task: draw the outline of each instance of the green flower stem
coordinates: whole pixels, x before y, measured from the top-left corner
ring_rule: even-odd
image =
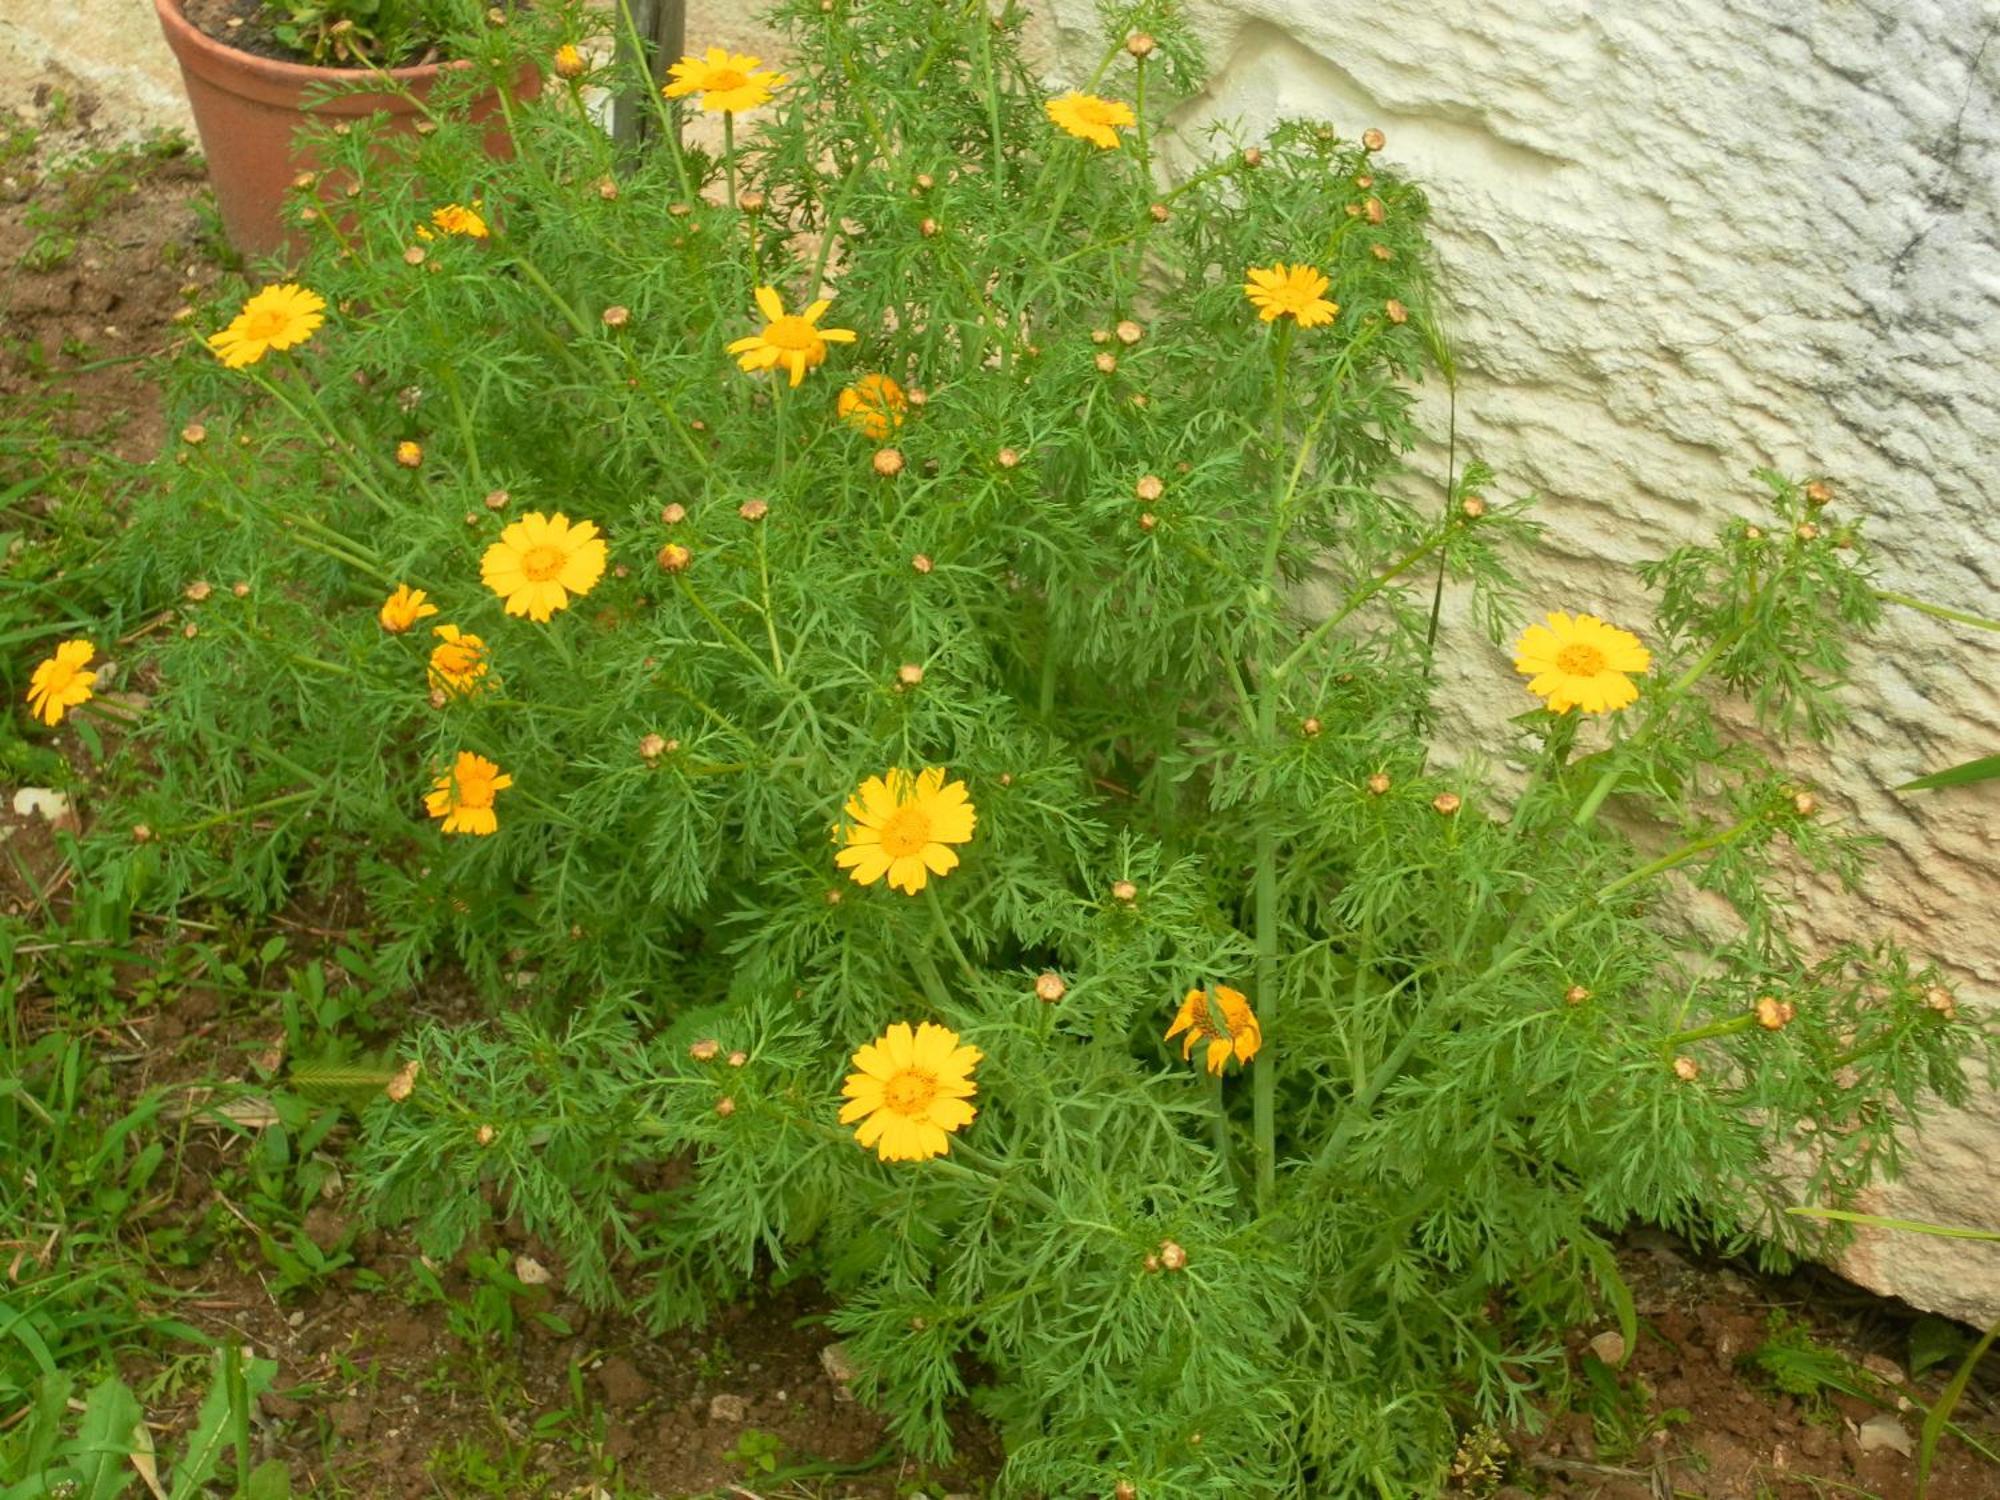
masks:
[[[985,76],[988,123],[992,152],[991,176],[993,197],[997,201],[1004,200],[1006,189],[1005,161],[1000,101],[1001,89],[992,49],[991,26],[982,24],[977,27],[980,39],[981,65]],[[920,75],[931,65],[928,54],[918,74]]]
[[[1712,835],[1692,841],[1602,886],[1590,899],[1594,903],[1600,904],[1623,889],[1679,866],[1705,853],[1731,845],[1755,826],[1754,820],[1746,820]]]
[[[724,110],[723,114],[724,152],[727,204],[732,212],[737,209],[737,173],[732,111]]]
[[[1937,618],[2000,633],[2000,621],[1935,604],[1901,592],[1877,589],[1872,591],[1874,598],[1881,602],[1897,604]]]
[[[213,815],[198,821],[157,830],[157,836],[163,838],[188,835],[317,797],[321,792],[321,787],[312,787]]]
[[[927,1000],[940,1015],[950,1010],[950,996],[929,952],[919,948],[910,954],[911,967]]]
[[[960,967],[969,984],[976,984],[979,977],[978,972],[957,941],[944,912],[935,881],[927,880],[923,888],[924,896],[933,918],[938,933]]]
[[[628,0],[618,0],[618,9],[627,42],[638,69],[640,87],[651,101],[659,124],[662,141],[670,153],[682,197],[691,200],[695,195],[694,188],[687,174],[677,114],[647,66],[647,48],[638,30]],[[504,91],[502,97],[503,108],[506,102]]]
[[[1739,1034],[1751,1029],[1758,1024],[1755,1013],[1746,1013],[1731,1019],[1676,1033],[1662,1039],[1659,1045],[1663,1053],[1671,1053],[1684,1045],[1703,1040]]]
[[[1062,211],[1081,173],[1083,159],[1080,153],[1087,148],[1086,143],[1073,142],[1068,161],[1059,181],[1058,189],[1037,254],[1046,263],[1049,250],[1060,227]]]
[[[1224,1177],[1234,1193],[1237,1187],[1229,1125],[1225,1101],[1223,1076],[1219,1073],[1210,1073],[1207,1079],[1211,1130],[1213,1147]]]
[[[328,452],[333,465],[358,489],[370,498],[384,515],[394,518],[399,510],[372,481],[357,471],[346,461],[343,451],[349,440],[331,421],[307,382],[302,382],[302,391],[313,413],[310,417],[266,374],[253,365],[245,367],[246,377],[279,404],[303,430],[320,432],[329,442]]]
[[[762,610],[774,673],[781,678],[786,674],[777,631],[771,590],[765,525],[760,523],[755,527],[756,539],[756,551]]]
[[[1728,635],[1718,638],[1690,668],[1671,684],[1656,705],[1646,724],[1619,748],[1625,751],[1651,737],[1665,720],[1667,711],[1705,677],[1736,636]],[[1573,826],[1580,828],[1590,823],[1628,769],[1626,756],[1619,756],[1604,770],[1573,816]]]
[[[780,686],[790,690],[803,698],[804,694],[779,671],[772,667],[733,630],[714,613],[688,579],[686,573],[674,574],[676,584],[712,628],[737,652],[755,665],[759,672]]]
[[[1347,618],[1396,578],[1410,570],[1442,545],[1446,538],[1449,521],[1433,536],[1415,547],[1384,572],[1376,576],[1349,596],[1340,609],[1320,622],[1275,669],[1274,675],[1281,679],[1289,675],[1310,652]]]
[[[455,366],[446,363],[442,371],[445,387],[466,456],[470,477],[476,490],[484,490],[486,485],[471,414],[465,403]]]

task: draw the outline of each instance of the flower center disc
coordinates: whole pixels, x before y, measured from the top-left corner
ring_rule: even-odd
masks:
[[[1576,676],[1588,677],[1597,675],[1605,670],[1606,660],[1603,652],[1596,647],[1588,644],[1573,643],[1563,647],[1556,656],[1556,664],[1563,672]]]
[[[281,310],[269,309],[252,314],[246,322],[246,336],[254,340],[265,341],[283,332],[290,325],[290,315]]]
[[[750,82],[744,73],[733,69],[720,69],[710,73],[704,83],[704,92],[722,92],[743,88]]]
[[[883,1096],[885,1108],[906,1116],[920,1116],[927,1110],[937,1094],[937,1081],[929,1074],[913,1070],[906,1070],[896,1074],[885,1083]]]
[[[931,841],[931,820],[924,808],[914,805],[905,805],[897,809],[884,823],[880,831],[880,846],[891,858],[898,859],[920,854]]]
[[[763,332],[764,342],[789,351],[811,351],[819,342],[819,336],[813,326],[800,316],[787,314],[771,322]]]
[[[494,794],[492,782],[484,778],[459,778],[457,785],[459,806],[467,808],[483,808],[493,806]]]
[[[529,548],[522,555],[520,564],[524,576],[531,581],[540,582],[552,579],[561,572],[565,558],[560,549],[548,544],[541,544]]]

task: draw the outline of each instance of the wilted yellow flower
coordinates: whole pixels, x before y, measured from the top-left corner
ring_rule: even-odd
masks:
[[[427,602],[426,591],[413,590],[406,585],[399,585],[381,606],[378,616],[382,628],[392,633],[403,633],[413,627],[420,619],[437,613],[437,607]]]
[[[1551,612],[1546,623],[1528,626],[1516,646],[1515,668],[1530,679],[1529,690],[1544,699],[1552,711],[1564,714],[1574,707],[1591,714],[1619,709],[1636,700],[1638,690],[1627,674],[1643,673],[1650,668],[1650,654],[1635,636],[1593,616]]]
[[[852,1059],[857,1071],[845,1079],[840,1124],[859,1123],[855,1133],[860,1145],[875,1148],[881,1161],[919,1161],[949,1153],[948,1135],[970,1124],[978,1111],[970,1101],[977,1092],[970,1073],[983,1056],[977,1048],[961,1045],[959,1034],[928,1021],[915,1027],[901,1021],[890,1025],[881,1038],[858,1049]]]
[[[670,80],[662,92],[671,99],[699,94],[701,109],[711,112],[739,112],[768,103],[775,89],[786,83],[786,75],[773,72],[760,72],[761,58],[752,55],[734,54],[713,46],[702,56],[687,55],[670,67]]]
[[[39,663],[33,670],[26,700],[31,711],[47,725],[55,726],[66,712],[90,700],[97,673],[85,669],[96,653],[94,646],[86,640],[76,639],[61,643],[53,655]]]
[[[1212,998],[1207,990],[1189,989],[1171,1026],[1165,1034],[1167,1040],[1184,1032],[1183,1057],[1188,1058],[1197,1042],[1207,1042],[1206,1065],[1209,1073],[1222,1074],[1232,1053],[1240,1063],[1247,1063],[1261,1047],[1261,1027],[1244,994],[1232,988],[1217,984]]]
[[[1304,264],[1290,265],[1279,262],[1267,268],[1248,267],[1243,289],[1264,322],[1271,322],[1282,316],[1291,316],[1300,327],[1310,328],[1331,323],[1338,314],[1340,305],[1323,297],[1329,285],[1328,278],[1315,268]]]
[[[428,675],[434,688],[458,694],[467,694],[476,691],[489,670],[483,638],[461,632],[454,624],[444,624],[433,629],[440,642],[431,652]]]
[[[573,43],[563,43],[554,54],[553,67],[557,75],[567,80],[573,80],[581,77],[587,70],[587,63],[579,50]]]
[[[411,440],[403,440],[398,442],[393,455],[398,466],[414,469],[422,465],[424,454],[423,445]]]
[[[925,886],[930,874],[944,875],[960,863],[951,845],[969,842],[977,821],[964,781],[945,783],[946,770],[934,766],[915,776],[898,768],[866,780],[844,807],[849,821],[839,831],[846,845],[836,854],[836,865],[849,870],[855,883],[872,884],[887,876],[889,885],[914,895]]]
[[[431,217],[431,224],[443,233],[481,239],[489,237],[489,230],[485,220],[477,210],[479,203],[475,200],[475,207],[467,207],[454,202],[436,210]]]
[[[235,369],[255,363],[271,350],[284,350],[305,342],[323,323],[326,304],[321,296],[295,284],[288,283],[265,287],[248,299],[231,324],[208,338],[207,343],[228,368]]]
[[[482,581],[503,599],[505,612],[545,623],[556,610],[567,608],[571,595],[585,595],[603,575],[608,551],[594,524],[587,521],[572,523],[560,511],[551,517],[530,511],[506,527],[481,558]]]
[[[871,373],[862,376],[840,392],[837,401],[838,414],[872,440],[880,440],[902,425],[908,403],[901,386],[887,374]]]
[[[1132,110],[1122,102],[1073,91],[1045,101],[1045,113],[1053,123],[1071,136],[1088,141],[1103,149],[1113,149],[1119,146],[1118,127],[1129,127],[1137,123]]]
[[[827,355],[826,343],[853,343],[857,336],[852,330],[816,326],[831,304],[826,298],[812,302],[799,314],[786,314],[780,296],[773,287],[765,286],[755,289],[756,302],[767,321],[761,332],[729,343],[727,352],[738,357],[740,368],[749,373],[781,365],[788,370],[790,386],[799,386],[807,370],[821,364]]]
[[[498,827],[494,806],[497,793],[513,785],[511,776],[502,772],[495,763],[471,752],[462,751],[457,754],[452,772],[436,779],[433,790],[426,795],[426,806],[430,817],[442,819],[442,831],[447,834],[492,835]]]

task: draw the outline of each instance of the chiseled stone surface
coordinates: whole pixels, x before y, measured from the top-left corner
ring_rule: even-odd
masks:
[[[1990,616],[2000,611],[2000,9],[1987,0],[1513,0],[1192,0],[1216,78],[1178,122],[1238,121],[1248,139],[1286,113],[1386,131],[1389,157],[1431,189],[1449,325],[1463,369],[1456,411],[1461,452],[1492,463],[1505,493],[1538,492],[1551,533],[1533,571],[1560,589],[1540,604],[1593,609],[1643,629],[1650,611],[1629,567],[1758,504],[1753,467],[1827,474],[1839,490],[1838,513],[1867,515],[1883,586]],[[1800,766],[1826,785],[1828,811],[1885,840],[1861,900],[1802,885],[1798,904],[1807,929],[1827,941],[1889,933],[1949,968],[1963,1006],[1991,1009],[2000,992],[2000,785],[1897,797],[1884,789],[1923,771],[2000,749],[2000,638],[1892,608],[1878,637],[1859,652],[1852,719],[1829,762]],[[104,97],[108,113],[141,124],[175,124],[177,79],[145,0],[17,0],[0,19],[0,56],[18,81],[55,58]],[[1990,1093],[1908,1144],[1905,1176],[1870,1205],[1885,1213],[2000,1228],[2000,1096]],[[1975,1321],[2000,1317],[2000,1247],[1872,1234],[1841,1268],[1867,1284]],[[1523,706],[1505,651],[1465,635],[1447,661],[1465,745],[1496,744],[1504,717]],[[1055,78],[1078,82],[1099,56],[1093,0],[1046,0],[1033,39]],[[688,38],[774,53],[734,0],[689,0]],[[1432,431],[1446,431],[1441,390],[1426,402]]]

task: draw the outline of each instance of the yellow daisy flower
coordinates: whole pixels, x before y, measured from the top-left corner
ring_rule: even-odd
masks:
[[[1248,267],[1243,290],[1266,323],[1283,316],[1292,316],[1300,327],[1310,328],[1331,323],[1340,311],[1339,305],[1323,296],[1329,285],[1328,278],[1314,267],[1302,264],[1288,266],[1281,261],[1268,268]]]
[[[1515,669],[1530,678],[1529,690],[1544,699],[1551,710],[1561,714],[1577,707],[1590,714],[1623,708],[1636,700],[1639,692],[1628,674],[1644,673],[1651,667],[1650,653],[1634,635],[1592,616],[1550,612],[1546,623],[1528,626],[1516,646]]]
[[[438,613],[436,606],[427,602],[426,591],[413,590],[406,585],[400,585],[383,603],[378,614],[378,620],[383,629],[392,633],[405,633],[421,619]]]
[[[961,1045],[959,1034],[928,1021],[915,1027],[901,1021],[890,1025],[881,1038],[858,1049],[852,1059],[857,1071],[845,1079],[840,1124],[860,1122],[854,1134],[863,1147],[874,1147],[881,1161],[919,1161],[949,1153],[948,1134],[969,1125],[978,1111],[969,1101],[977,1092],[970,1073],[983,1056],[977,1048]]]
[[[481,637],[461,632],[454,624],[444,624],[433,629],[441,644],[434,647],[430,657],[429,675],[432,686],[442,691],[464,695],[478,690],[489,669],[485,643]]]
[[[1210,1074],[1222,1074],[1232,1053],[1240,1063],[1247,1063],[1261,1049],[1261,1027],[1244,994],[1232,988],[1217,984],[1212,1001],[1207,990],[1189,989],[1165,1037],[1169,1040],[1184,1032],[1183,1059],[1188,1058],[1196,1042],[1207,1042],[1206,1065]]]
[[[849,821],[838,832],[846,845],[836,853],[836,865],[849,870],[856,884],[873,884],[887,875],[889,885],[913,895],[923,889],[930,874],[944,875],[957,866],[959,858],[949,846],[970,841],[978,818],[962,781],[945,784],[945,769],[934,766],[915,776],[898,768],[866,780],[844,807]]]
[[[785,314],[779,293],[770,286],[756,288],[756,302],[767,321],[761,332],[729,343],[727,352],[738,357],[740,368],[749,373],[782,365],[788,370],[792,388],[800,384],[807,369],[819,366],[827,355],[826,343],[853,343],[857,336],[853,330],[815,326],[831,305],[827,299],[814,301],[800,315]]]
[[[1120,143],[1115,128],[1134,126],[1136,120],[1132,110],[1122,102],[1074,91],[1045,101],[1045,112],[1055,125],[1073,137],[1089,141],[1102,149],[1115,149]]]
[[[483,205],[476,199],[473,207],[467,207],[454,202],[436,210],[431,217],[432,226],[443,233],[481,239],[489,238],[488,225],[478,210]]]
[[[265,287],[249,298],[228,327],[208,337],[207,344],[228,368],[235,369],[255,363],[271,350],[284,350],[305,342],[323,323],[326,303],[318,294],[292,283]]]
[[[562,512],[549,516],[530,511],[504,529],[499,539],[482,554],[481,570],[483,582],[503,599],[505,612],[545,623],[555,611],[567,608],[571,597],[588,593],[603,574],[608,551],[593,522],[570,522]]]
[[[761,59],[753,55],[735,54],[713,46],[701,58],[688,54],[670,68],[670,82],[662,89],[666,97],[679,98],[699,93],[701,109],[711,112],[739,112],[761,106],[770,100],[774,90],[787,82],[785,74],[760,72]]]
[[[884,374],[871,373],[862,376],[840,392],[837,401],[838,414],[872,440],[880,441],[902,425],[908,402],[902,387],[892,378]]]
[[[60,643],[54,654],[34,667],[26,700],[31,711],[47,725],[55,726],[67,711],[91,700],[97,673],[85,669],[95,655],[95,647],[88,640],[77,639]]]
[[[513,784],[512,777],[502,772],[497,764],[469,751],[458,752],[452,771],[436,779],[433,790],[425,795],[428,815],[442,820],[442,832],[449,834],[492,835],[499,827],[494,807],[497,793]]]

